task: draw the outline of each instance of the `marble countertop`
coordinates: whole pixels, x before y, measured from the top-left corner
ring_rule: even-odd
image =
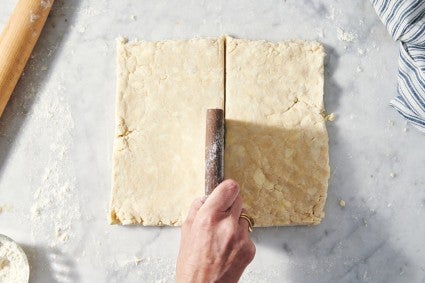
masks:
[[[241,282],[423,282],[425,278],[425,250],[423,241],[425,212],[425,163],[424,136],[403,121],[388,104],[396,92],[398,46],[390,37],[367,0],[355,1],[330,0],[202,1],[57,0],[29,63],[0,121],[0,232],[18,241],[27,254],[31,265],[30,282],[172,282],[179,241],[179,229],[109,226],[107,219],[111,180],[111,158],[114,127],[115,67],[115,39],[120,36],[136,39],[153,40],[229,35],[242,38],[273,40],[298,39],[317,40],[324,43],[328,52],[325,85],[325,104],[328,112],[336,113],[336,120],[329,123],[331,177],[324,221],[318,226],[255,229],[252,236],[257,246],[257,255],[243,276]],[[2,0],[0,12],[0,29],[4,26],[17,0]],[[340,200],[345,200],[345,208],[339,205]]]

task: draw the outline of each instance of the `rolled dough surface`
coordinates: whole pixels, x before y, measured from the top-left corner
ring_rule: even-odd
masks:
[[[117,71],[118,82],[117,87],[116,129],[113,156],[113,184],[110,208],[110,223],[153,225],[180,225],[186,216],[189,207],[194,197],[203,195],[204,187],[204,164],[205,122],[206,108],[224,108],[224,38],[218,39],[198,39],[175,41],[130,43],[120,39],[118,46]]]
[[[323,210],[326,198],[329,174],[328,155],[328,138],[323,115],[323,74],[325,53],[321,44],[315,42],[293,41],[275,43],[226,38],[226,122],[225,177],[237,180],[240,184],[244,205],[256,221],[256,226],[272,226],[318,224],[324,216]]]
[[[200,39],[176,41],[129,43],[121,40],[118,45],[116,129],[113,158],[113,183],[110,216],[110,223],[153,225],[181,225],[194,198],[203,194],[204,180],[205,117],[207,108],[224,108],[224,88],[226,88],[226,114],[225,177],[237,180],[240,184],[245,206],[256,221],[256,226],[272,226],[318,224],[324,216],[323,209],[325,203],[329,176],[328,153],[328,138],[323,115],[323,70],[324,48],[317,42],[294,41],[275,43],[227,38],[224,49],[224,39]]]

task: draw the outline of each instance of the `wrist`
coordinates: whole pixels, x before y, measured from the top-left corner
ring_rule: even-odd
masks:
[[[179,283],[189,283],[208,282],[217,282],[215,273],[208,269],[197,269],[195,270],[181,271],[177,271],[176,278],[176,282]]]

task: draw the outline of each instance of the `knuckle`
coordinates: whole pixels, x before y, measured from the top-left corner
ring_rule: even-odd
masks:
[[[224,230],[225,237],[227,241],[228,242],[233,244],[233,243],[237,241],[238,237],[237,236],[237,232],[233,225],[227,225],[225,229]]]
[[[237,237],[236,236],[238,233],[238,226],[237,222],[236,224],[230,221],[227,223],[226,224],[226,232],[233,237]]]
[[[244,258],[245,258],[247,263],[249,263],[254,259],[256,252],[256,248],[253,242],[251,240],[244,245]]]
[[[214,226],[216,223],[217,222],[215,214],[211,213],[207,213],[209,214],[203,214],[200,220],[200,223],[201,227],[205,228],[209,228]]]

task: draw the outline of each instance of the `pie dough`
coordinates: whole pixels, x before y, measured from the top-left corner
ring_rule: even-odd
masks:
[[[323,208],[325,203],[329,176],[328,153],[328,138],[323,113],[323,64],[325,53],[321,44],[314,42],[294,41],[275,43],[226,38],[226,121],[225,174],[226,178],[233,178],[239,182],[245,207],[254,218],[257,226],[273,226],[311,224],[318,224],[324,216]]]
[[[271,226],[309,224],[318,224],[324,215],[323,211],[329,175],[328,156],[328,139],[323,115],[323,69],[324,49],[319,43],[298,41],[274,43],[226,38],[226,49],[223,38],[178,41],[128,43],[122,40],[118,43],[118,73],[116,125],[113,160],[113,183],[110,216],[111,223],[152,225],[180,225],[185,218],[190,204],[194,198],[203,194],[204,182],[205,117],[207,108],[222,108],[226,88],[226,126],[225,175],[240,182],[245,207],[254,218],[257,226]]]
[[[121,39],[118,44],[117,74],[118,78],[117,93],[116,127],[113,157],[113,182],[110,216],[110,223],[153,225],[180,225],[186,216],[189,207],[194,198],[203,194],[204,188],[204,169],[205,117],[207,108],[223,108],[224,94],[224,39],[199,39],[176,41],[129,43]]]

